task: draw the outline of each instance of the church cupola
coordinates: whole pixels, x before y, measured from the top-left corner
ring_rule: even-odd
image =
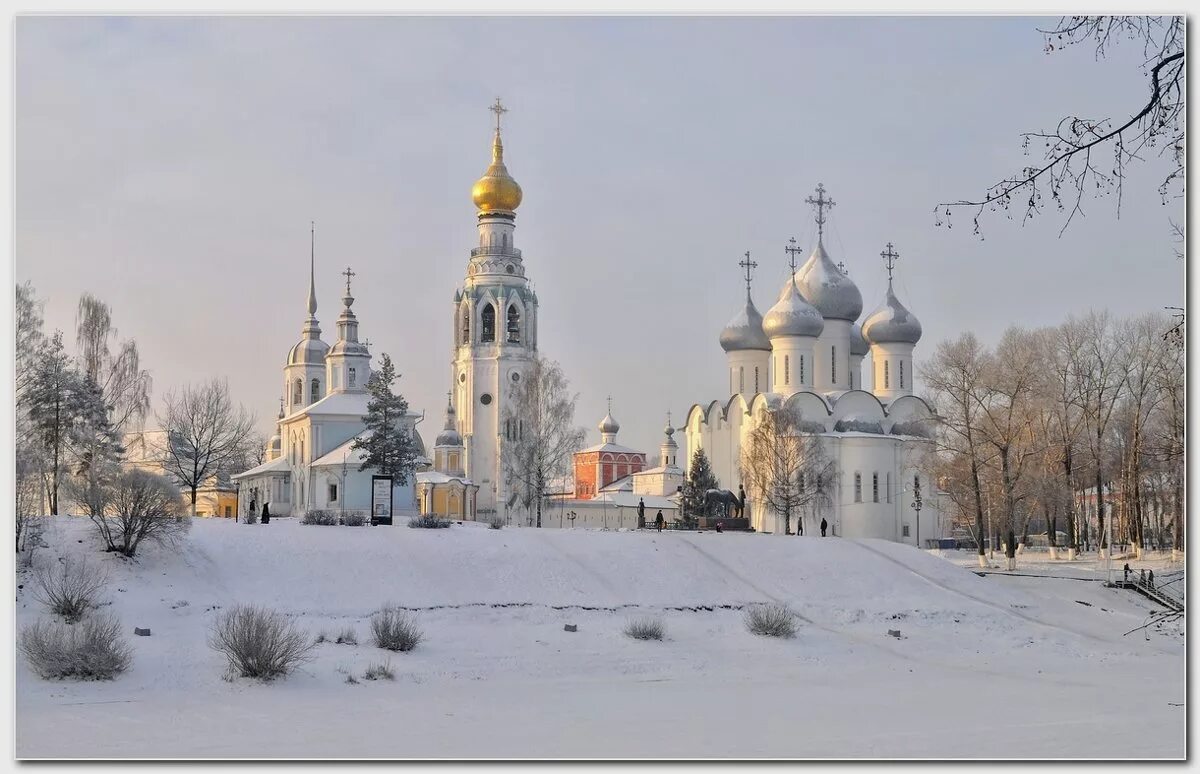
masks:
[[[791,268],[779,298],[764,317],[763,329],[772,344],[772,392],[787,396],[803,390],[811,389],[814,370],[814,343],[824,329],[825,323],[819,312],[800,292],[795,279],[795,256],[798,250],[792,243],[785,247]]]
[[[503,148],[500,122],[502,114],[507,111],[498,98],[491,109],[496,115],[496,124],[492,147],[492,161],[482,177],[476,181],[472,189],[472,199],[481,214],[488,213],[500,213],[512,215],[521,203],[523,195],[521,187],[509,173],[503,161]]]
[[[597,426],[601,434],[602,443],[608,444],[615,443],[616,435],[619,431],[621,425],[611,416],[611,398],[608,399],[608,410],[605,416]]]
[[[355,299],[351,292],[351,278],[356,274],[348,267],[343,274],[346,278],[346,289],[343,298],[343,309],[337,321],[338,339],[330,349],[326,359],[330,392],[364,392],[370,373],[370,356],[367,346],[358,340],[358,320],[352,308]]]
[[[862,333],[871,346],[874,377],[874,394],[884,401],[912,393],[912,381],[914,373],[912,358],[915,347],[922,335],[922,329],[918,320],[896,297],[893,287],[894,266],[900,256],[889,242],[882,253],[888,273],[888,286],[883,303],[867,317],[862,326]]]
[[[744,260],[738,263],[745,270],[746,298],[744,307],[721,331],[719,342],[726,354],[729,373],[729,394],[739,393],[749,397],[767,388],[769,355],[772,345],[763,330],[763,318],[753,303],[751,292],[752,269],[758,264],[750,260],[750,253],[746,252]]]
[[[664,430],[664,439],[660,447],[660,464],[663,468],[676,466],[678,444],[673,438],[675,431],[671,423],[670,412],[668,412],[667,424]]]
[[[464,472],[464,448],[463,439],[457,428],[456,414],[451,397],[449,392],[444,428],[441,433],[436,437],[434,449],[434,466],[437,471],[450,475],[462,476]]]
[[[306,306],[307,316],[302,329],[302,338],[289,351],[285,368],[285,401],[289,414],[320,399],[326,393],[326,358],[330,348],[321,338],[321,329],[316,317],[317,307],[315,288],[315,226],[310,226],[310,282]]]

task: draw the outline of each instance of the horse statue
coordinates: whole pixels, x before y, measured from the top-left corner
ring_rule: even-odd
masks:
[[[741,518],[743,510],[743,502],[736,494],[729,490],[717,489],[708,489],[705,494],[705,503],[706,509],[710,509],[715,505],[720,505],[723,510],[723,518],[729,518],[735,513],[737,518]]]

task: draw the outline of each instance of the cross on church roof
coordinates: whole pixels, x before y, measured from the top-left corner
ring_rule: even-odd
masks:
[[[752,275],[752,269],[756,268],[758,264],[750,260],[750,252],[746,251],[744,260],[740,261],[738,265],[744,268],[745,272],[745,276],[748,295],[750,291]]]
[[[503,106],[499,97],[497,97],[495,103],[489,107],[490,111],[495,113],[496,117],[496,131],[500,132],[501,118],[503,113],[508,112],[508,109]]]
[[[836,203],[831,199],[825,198],[825,190],[822,183],[818,183],[817,190],[817,198],[809,197],[805,198],[807,203],[815,207],[817,211],[816,222],[818,226],[819,240],[823,237],[823,227],[826,221],[826,209],[831,209]]]
[[[845,266],[844,261],[838,261],[840,262],[836,265],[843,275],[848,275],[848,270]]]
[[[350,295],[350,288],[351,278],[357,274],[350,269],[349,265],[345,271],[340,274],[346,277],[346,289],[347,295]]]
[[[880,255],[884,258],[885,266],[888,273],[889,285],[892,281],[894,267],[900,255],[894,250],[893,243],[887,243],[885,251],[882,251]]]
[[[796,255],[800,253],[801,249],[797,244],[796,239],[793,237],[789,239],[788,243],[785,247],[785,252],[789,253],[789,262],[793,276],[796,270]]]

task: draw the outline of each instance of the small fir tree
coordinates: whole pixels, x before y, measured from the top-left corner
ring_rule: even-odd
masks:
[[[370,396],[367,415],[364,420],[367,432],[352,444],[352,450],[364,449],[364,460],[359,470],[376,469],[382,475],[392,476],[395,484],[406,485],[410,474],[415,468],[419,452],[414,436],[404,421],[408,411],[408,401],[401,395],[393,393],[392,386],[397,377],[390,355],[382,354],[381,368],[370,375],[366,389]]]
[[[707,516],[706,491],[719,488],[719,483],[713,472],[705,451],[698,448],[691,458],[689,473],[683,487],[681,500],[682,514],[685,521],[690,523],[701,516]]]

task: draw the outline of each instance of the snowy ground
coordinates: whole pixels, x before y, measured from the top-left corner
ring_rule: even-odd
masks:
[[[488,529],[469,524],[444,530],[315,527],[280,518],[265,526],[199,519],[180,553],[149,548],[133,562],[97,552],[86,521],[66,518],[54,525],[38,561],[84,551],[111,570],[108,602],[127,628],[151,627],[152,637],[130,637],[135,653],[131,670],[110,683],[45,682],[17,659],[17,756],[24,758],[67,757],[688,757],[1063,757],[1180,758],[1185,753],[1183,625],[1127,636],[1154,608],[1136,594],[1063,578],[980,576],[943,558],[885,542],[737,534]],[[302,671],[273,684],[223,680],[224,659],[204,644],[216,610],[241,602],[265,604],[285,612],[313,636],[354,626],[361,645],[322,644]],[[411,654],[388,654],[369,645],[369,615],[386,602],[416,609],[427,640]],[[786,601],[804,618],[796,639],[779,641],[746,633],[740,608],[762,601]],[[666,642],[633,642],[620,632],[631,616],[661,615],[668,625]],[[17,596],[17,627],[45,614],[26,586]],[[361,682],[367,665],[389,659],[398,676],[394,682]]]

